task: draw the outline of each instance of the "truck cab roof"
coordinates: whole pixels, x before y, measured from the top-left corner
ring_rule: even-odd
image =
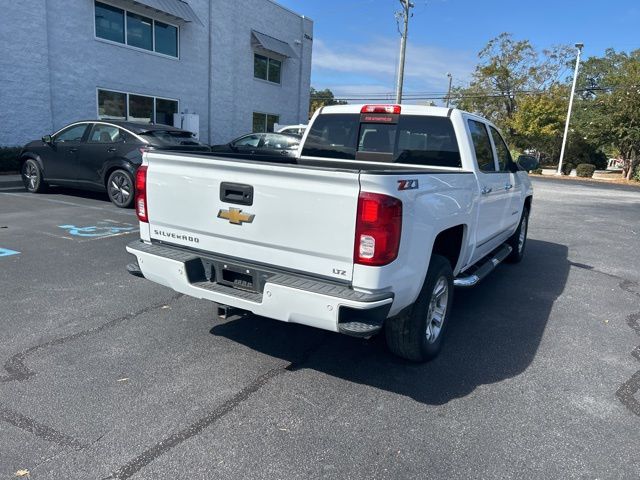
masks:
[[[450,116],[453,111],[458,109],[442,107],[438,107],[410,104],[402,104],[398,105],[394,104],[347,104],[345,105],[335,105],[323,107],[320,112],[322,114],[358,114],[362,112],[363,108],[367,106],[376,107],[399,107],[401,116],[403,114],[446,117]]]

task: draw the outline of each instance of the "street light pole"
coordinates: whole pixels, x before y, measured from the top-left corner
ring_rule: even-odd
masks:
[[[575,67],[572,86],[569,103],[568,110],[564,132],[561,149],[557,173],[557,175],[562,175],[562,167],[566,145],[573,102],[577,80],[578,73],[581,54],[584,44],[582,43],[576,43],[575,46],[577,50],[577,54]]]
[[[446,105],[447,109],[449,107],[451,95],[452,81],[452,75],[451,73],[447,73],[448,81],[448,89]]]
[[[400,104],[402,100],[402,96],[404,73],[406,45],[408,30],[408,25],[410,14],[410,9],[414,7],[414,3],[409,0],[399,0],[402,6],[402,12],[396,13],[396,18],[403,21],[403,30],[401,33],[400,54],[399,56],[398,73],[396,89],[396,104]]]

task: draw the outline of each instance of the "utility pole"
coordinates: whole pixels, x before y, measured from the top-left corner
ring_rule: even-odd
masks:
[[[409,0],[399,0],[402,6],[402,11],[396,13],[396,19],[398,22],[403,21],[403,29],[401,30],[400,57],[399,55],[398,73],[396,89],[396,104],[400,104],[402,101],[402,96],[404,73],[406,45],[408,30],[408,26],[410,15],[410,9],[414,7],[414,3]]]
[[[562,167],[565,150],[569,127],[570,119],[575,91],[576,86],[580,60],[581,53],[584,46],[584,43],[576,43],[575,46],[577,50],[577,54],[572,87],[570,97],[568,110],[564,132],[561,149],[560,157],[558,166],[557,175],[562,175]]]
[[[452,81],[452,74],[448,72],[446,75],[447,75],[448,79],[448,89],[446,105],[447,109],[449,107],[451,95]]]

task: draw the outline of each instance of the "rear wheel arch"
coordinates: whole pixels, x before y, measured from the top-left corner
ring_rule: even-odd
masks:
[[[111,163],[104,168],[103,179],[103,186],[108,189],[107,183],[111,174],[116,170],[124,170],[131,174],[135,178],[135,174],[138,166],[124,159],[122,159],[115,163]]]
[[[451,265],[451,269],[455,271],[461,256],[462,249],[467,232],[467,227],[463,223],[446,229],[440,232],[435,238],[431,254],[434,255],[439,255],[447,259]]]

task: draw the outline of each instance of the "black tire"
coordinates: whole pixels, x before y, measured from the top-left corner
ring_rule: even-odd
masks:
[[[27,159],[23,164],[21,170],[22,179],[26,190],[31,193],[40,193],[46,190],[47,186],[46,182],[44,180],[43,173],[37,161],[33,159]]]
[[[397,316],[386,320],[385,325],[385,332],[387,344],[391,352],[405,359],[417,362],[424,362],[435,358],[441,349],[452,306],[454,288],[452,267],[447,259],[439,255],[432,255],[426,278],[421,291],[415,303]],[[444,308],[440,323],[439,330],[435,333],[435,315],[432,319],[433,307]],[[439,287],[446,285],[446,299],[436,295]],[[429,335],[428,328],[431,329],[432,336]]]
[[[113,204],[120,208],[130,208],[134,201],[135,191],[133,176],[128,171],[121,169],[117,169],[110,173],[106,185],[109,198]]]
[[[524,255],[526,244],[528,229],[529,209],[526,205],[523,210],[519,225],[513,235],[505,242],[512,247],[511,253],[506,257],[505,262],[510,263],[519,263],[522,259]],[[521,239],[522,232],[523,234]]]

